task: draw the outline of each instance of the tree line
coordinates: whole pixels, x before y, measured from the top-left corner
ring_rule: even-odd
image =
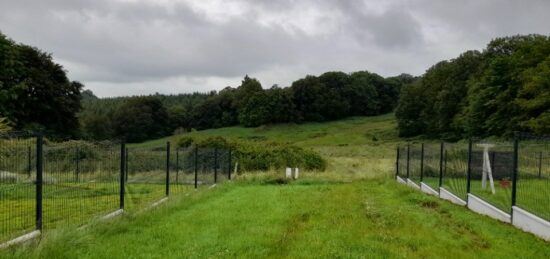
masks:
[[[83,96],[84,109],[80,114],[83,136],[92,139],[105,139],[123,136],[129,141],[136,142],[168,135],[173,133],[189,131],[195,129],[199,130],[239,125],[254,127],[267,124],[284,123],[298,123],[310,121],[323,121],[339,119],[351,116],[361,116],[376,115],[391,112],[395,108],[401,86],[412,82],[416,78],[405,74],[396,77],[384,78],[376,74],[365,71],[360,71],[349,74],[342,72],[328,72],[318,76],[309,75],[292,83],[292,86],[282,88],[275,85],[265,90],[257,79],[246,76],[238,87],[227,87],[218,92],[171,95],[158,95],[99,99],[88,91],[84,91]]]
[[[38,130],[57,134],[74,136],[78,135],[79,123],[76,113],[81,109],[80,98],[80,92],[83,86],[81,83],[69,80],[62,66],[54,62],[51,55],[31,46],[15,43],[0,32],[0,128]]]
[[[471,137],[486,137],[490,136],[509,137],[518,131],[546,134],[550,134],[550,37],[541,35],[517,36],[498,38],[491,41],[483,51],[467,51],[454,59],[439,62],[427,70],[419,80],[402,88],[398,105],[395,112],[400,136],[407,137],[421,135],[435,138],[456,139]]]

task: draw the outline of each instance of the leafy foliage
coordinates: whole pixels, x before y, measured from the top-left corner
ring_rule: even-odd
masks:
[[[136,97],[131,99],[117,110],[113,117],[113,128],[115,136],[123,137],[130,142],[137,142],[153,138],[158,138],[166,135],[169,128],[168,114],[165,108],[162,104],[160,100],[154,97]]]
[[[0,33],[0,116],[6,117],[12,122],[15,129],[23,129],[44,130],[58,135],[69,136],[78,136],[79,123],[76,114],[81,108],[80,101],[80,91],[83,87],[82,83],[69,81],[62,66],[53,62],[51,55],[36,48],[21,44],[17,44],[10,40]]]
[[[229,140],[218,136],[199,139],[188,137],[181,138],[178,142],[178,146],[183,147],[188,147],[192,145],[196,145],[205,148],[231,148],[235,161],[238,161],[240,169],[246,171],[264,171],[272,169],[279,169],[287,167],[298,167],[307,170],[325,170],[327,163],[319,154],[314,151],[288,144],[275,142],[235,140]]]
[[[511,136],[514,131],[525,131],[543,134],[550,134],[550,94],[550,38],[546,36],[533,35],[498,38],[491,41],[483,52],[469,51],[452,60],[440,62],[427,70],[420,80],[403,88],[396,111],[400,136],[424,135],[449,139],[455,139],[472,136]]]

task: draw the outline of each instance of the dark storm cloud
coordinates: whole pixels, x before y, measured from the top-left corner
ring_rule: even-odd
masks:
[[[232,0],[191,1],[113,0],[79,1],[69,0],[30,1],[0,1],[0,30],[17,41],[36,46],[53,54],[54,58],[68,69],[71,79],[83,81],[87,86],[101,95],[139,94],[157,92],[188,92],[198,90],[219,89],[229,84],[236,85],[244,74],[256,75],[267,88],[272,84],[288,85],[294,80],[307,74],[318,74],[328,70],[354,71],[366,69],[387,76],[404,72],[419,74],[432,64],[442,59],[451,58],[468,49],[481,49],[493,37],[517,34],[550,32],[548,13],[550,6],[549,1],[472,1],[401,0],[385,1],[290,0],[272,1]]]

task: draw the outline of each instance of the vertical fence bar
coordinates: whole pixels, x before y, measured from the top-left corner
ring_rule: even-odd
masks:
[[[36,230],[42,230],[43,224],[43,184],[43,137],[40,133],[37,137],[36,148],[36,174],[37,172],[36,181]]]
[[[516,206],[516,195],[518,176],[518,145],[518,140],[516,137],[514,140],[513,163],[512,188],[512,206]]]
[[[472,140],[470,139],[468,143],[468,152],[467,176],[467,193],[470,193],[471,181],[471,169],[472,151]]]
[[[124,209],[125,203],[125,196],[124,198],[125,192],[125,182],[127,179],[127,177],[125,177],[126,172],[127,155],[126,157],[127,151],[124,140],[121,142],[120,159],[120,180],[119,199],[120,209]]]
[[[441,142],[440,145],[440,152],[439,175],[439,187],[443,186],[442,185],[443,169],[444,149],[444,142]]]
[[[170,174],[170,142],[167,142],[166,147],[166,192],[166,196],[169,196]]]
[[[410,156],[410,144],[407,144],[407,156],[406,171],[406,176],[408,180],[409,178],[409,172]]]
[[[424,181],[423,180],[423,176],[424,160],[424,143],[422,143],[421,146],[421,153],[420,170],[420,182]]]
[[[539,152],[539,163],[538,174],[538,178],[541,179],[542,177],[541,172],[542,174],[542,152]]]
[[[228,151],[229,152],[228,155],[229,156],[228,161],[228,179],[231,180],[232,162],[232,150],[230,147]]]
[[[31,146],[28,146],[27,149],[27,171],[29,179],[31,177],[32,169],[32,159]]]
[[[176,184],[179,183],[179,179],[178,181],[179,175],[179,150],[180,149],[176,148]]]
[[[125,166],[123,174],[124,172],[124,181],[127,182],[128,180],[128,179],[129,165],[128,167],[129,161],[128,157],[129,155],[128,148],[125,148],[124,156]]]
[[[198,152],[198,148],[199,147],[195,146],[194,153],[194,186],[196,190],[198,186]]]
[[[218,150],[216,146],[214,149],[214,183],[217,183],[217,176],[218,160]]]
[[[398,175],[399,177],[399,162],[400,154],[399,145],[397,145],[396,154],[396,172],[395,176],[396,180]]]
[[[79,147],[76,147],[76,156],[75,160],[76,166],[75,176],[77,184],[79,181],[80,165],[79,157],[80,159],[80,152]]]

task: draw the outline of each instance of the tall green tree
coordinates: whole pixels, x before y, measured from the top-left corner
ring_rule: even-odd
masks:
[[[162,137],[168,135],[171,131],[168,113],[160,100],[154,97],[135,97],[130,99],[115,112],[112,123],[115,136],[121,137],[125,138],[127,142],[139,142],[144,140]]]

